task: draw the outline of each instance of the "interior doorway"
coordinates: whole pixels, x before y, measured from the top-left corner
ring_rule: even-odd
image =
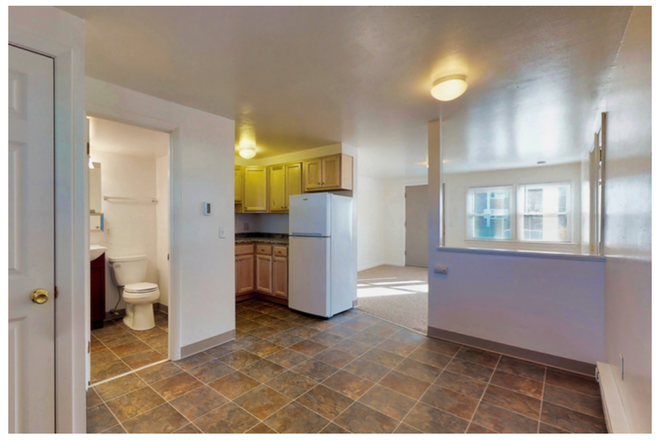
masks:
[[[133,373],[169,359],[170,265],[170,157],[170,134],[102,118],[88,118],[90,233],[90,335],[89,384],[95,386],[117,377]]]
[[[428,267],[428,185],[419,185],[415,186],[405,186],[405,265],[416,267]]]

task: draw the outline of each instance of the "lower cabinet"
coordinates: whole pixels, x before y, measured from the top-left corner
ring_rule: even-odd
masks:
[[[236,246],[235,266],[236,276],[236,296],[245,299],[247,294],[253,293],[269,295],[282,299],[288,299],[288,246],[276,246],[260,244],[254,245],[241,244]]]
[[[279,297],[288,298],[288,258],[274,256],[272,264],[272,294]]]
[[[256,257],[256,290],[261,293],[272,294],[272,256],[268,255],[261,255],[257,254]]]
[[[236,296],[254,291],[254,257],[253,253],[248,255],[240,255],[236,256],[235,268],[236,272]]]

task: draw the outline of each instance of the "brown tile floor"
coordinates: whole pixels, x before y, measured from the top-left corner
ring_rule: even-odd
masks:
[[[92,342],[91,353],[91,366],[90,383],[94,384],[168,358],[168,315],[161,311],[155,310],[156,327],[147,331],[135,331],[128,328],[121,319],[105,322],[104,328],[92,330],[91,335]]]
[[[88,432],[310,433],[329,432],[378,433],[501,432],[606,432],[598,386],[593,379],[424,336],[356,310],[351,310],[327,320],[303,315],[277,305],[257,300],[237,304],[237,339],[180,361],[163,363],[91,388],[88,393]]]

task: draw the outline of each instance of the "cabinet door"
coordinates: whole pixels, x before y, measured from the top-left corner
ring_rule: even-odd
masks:
[[[341,188],[341,155],[336,155],[322,158],[322,165],[323,175],[322,186],[324,189]]]
[[[244,174],[245,183],[244,188],[244,210],[248,212],[255,211],[266,211],[268,207],[267,202],[267,168],[255,166],[256,167],[244,167]]]
[[[254,255],[242,255],[238,257],[239,273],[238,278],[239,282],[238,289],[238,294],[248,293],[254,291]]]
[[[286,184],[285,165],[276,165],[269,167],[269,211],[274,212],[279,212],[287,210]]]
[[[307,191],[322,188],[322,159],[320,158],[318,159],[314,159],[303,162],[303,170],[304,190]]]
[[[288,259],[283,257],[279,257],[275,256],[273,259],[273,270],[272,268],[273,275],[272,277],[273,281],[273,285],[272,289],[273,295],[280,297],[287,298],[288,296]]]
[[[242,170],[241,166],[235,166],[235,203],[241,203],[242,201],[243,187]]]
[[[256,290],[261,293],[272,294],[272,257],[269,255],[256,255]]]
[[[240,291],[241,285],[240,270],[239,257],[235,255],[235,293],[238,297]]]
[[[302,194],[302,163],[292,164],[286,165],[285,169],[286,187],[285,205],[285,210],[288,211],[289,209],[289,196],[295,195]]]

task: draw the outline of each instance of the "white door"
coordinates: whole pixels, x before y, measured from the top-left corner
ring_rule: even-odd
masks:
[[[54,356],[55,264],[54,251],[54,70],[53,59],[11,46],[9,50],[9,158],[8,162],[9,190],[9,248],[8,252],[9,290],[8,373],[9,391],[9,432],[55,432],[55,373]]]

